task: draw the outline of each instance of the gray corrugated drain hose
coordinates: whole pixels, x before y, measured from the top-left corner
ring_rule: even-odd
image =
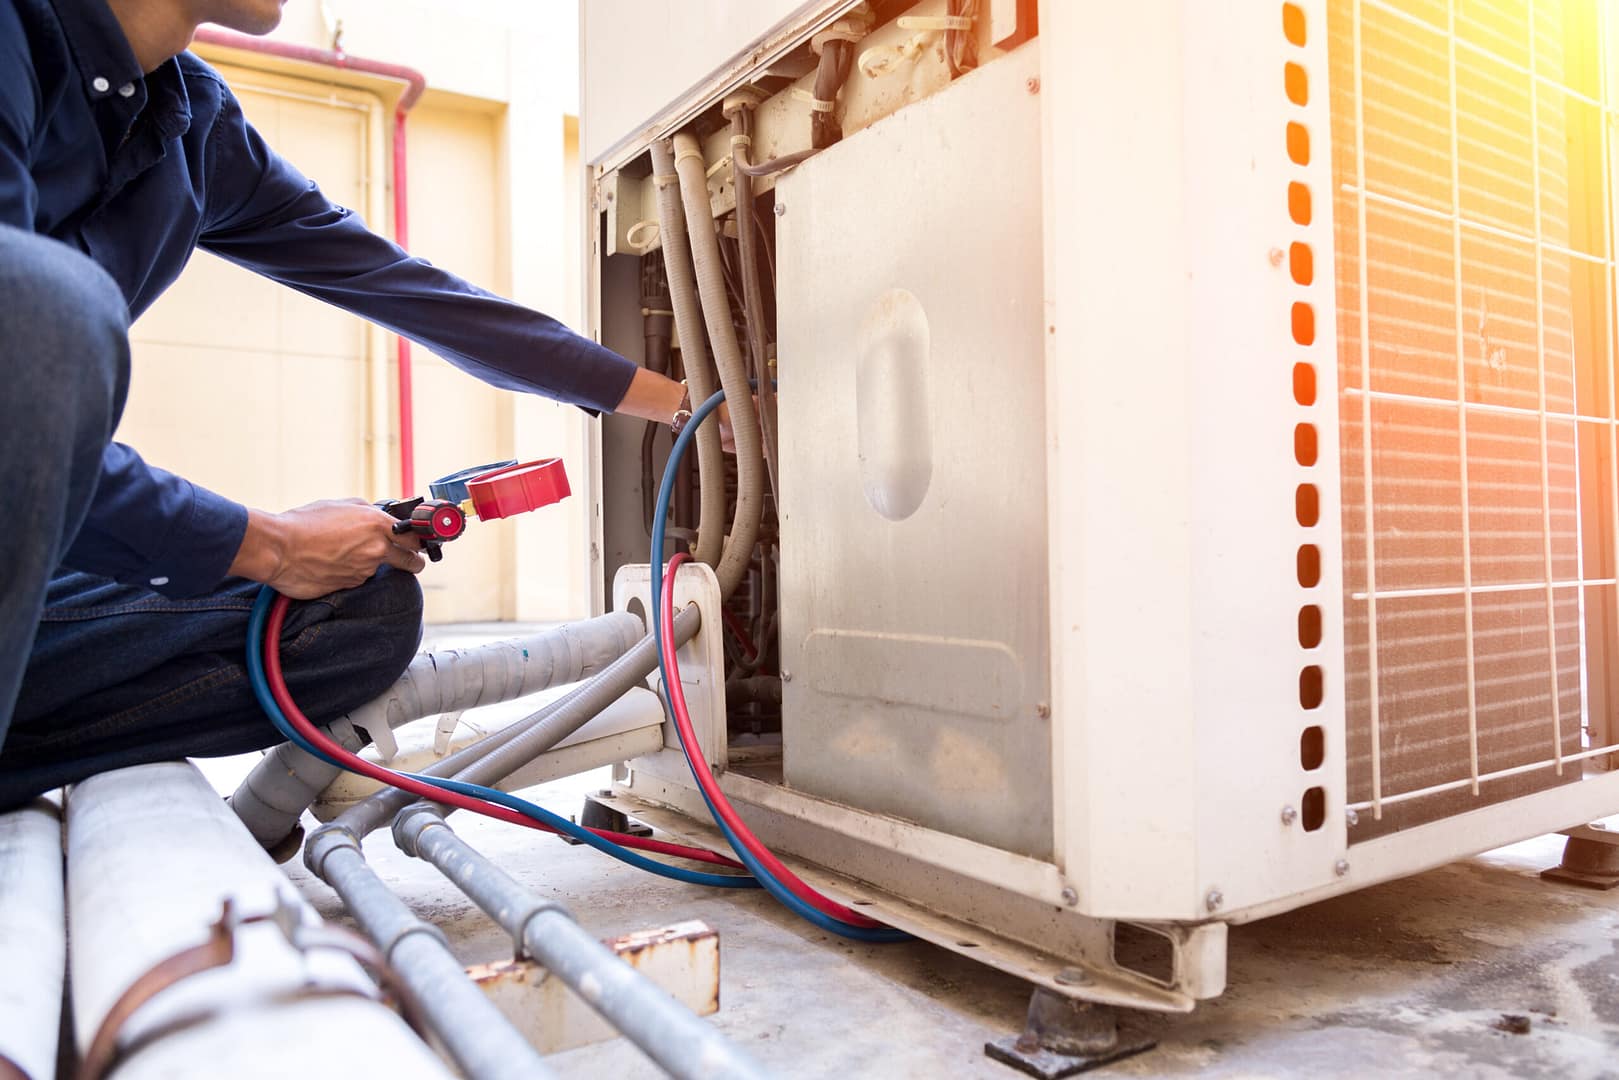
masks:
[[[653,175],[666,273],[688,388],[694,404],[706,400],[718,388],[704,345],[703,315],[693,275],[692,258],[670,140],[658,140],[651,145]],[[720,560],[724,536],[726,501],[723,453],[718,425],[706,423],[696,436],[701,497],[697,543],[691,553],[695,559],[713,567]]]
[[[686,218],[702,308],[721,384],[730,404],[729,414],[735,443],[738,472],[736,512],[717,571],[722,597],[729,597],[746,573],[751,563],[763,507],[763,457],[758,417],[752,405],[747,366],[740,348],[729,303],[707,185],[706,165],[696,136],[684,133],[674,136],[675,168]]]

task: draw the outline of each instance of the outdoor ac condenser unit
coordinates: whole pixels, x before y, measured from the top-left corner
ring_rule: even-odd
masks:
[[[856,27],[877,62],[860,65],[840,99],[846,137],[774,182],[775,348],[780,400],[779,617],[782,699],[779,751],[733,748],[722,783],[758,832],[817,883],[907,929],[1073,997],[1184,1010],[1224,987],[1224,928],[1619,810],[1614,700],[1619,473],[1616,460],[1613,108],[1619,46],[1608,4],[1514,0],[1042,3],[1033,37],[1027,4],[982,2],[986,47],[976,70],[941,78],[916,40],[914,16],[944,14],[945,4],[734,4],[728,38],[669,5],[585,4],[584,156],[590,163],[590,313],[604,342],[640,356],[637,257],[650,251],[648,142],[673,130],[696,130],[717,163],[726,145],[713,117],[724,94],[750,82],[768,94],[759,141],[793,149],[804,44],[829,26]],[[604,426],[601,570],[645,561],[636,428]],[[618,793],[657,825],[703,837],[706,816],[675,751],[620,769]],[[716,643],[691,688],[710,702],[712,752],[725,758]],[[630,51],[657,71],[639,92],[619,79]],[[722,162],[710,172],[716,217],[735,203]],[[634,567],[619,575],[617,604],[636,595]]]

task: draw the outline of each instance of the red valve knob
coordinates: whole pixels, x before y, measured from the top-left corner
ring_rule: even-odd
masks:
[[[425,540],[440,542],[447,542],[460,536],[466,529],[466,516],[459,506],[451,502],[439,500],[429,500],[421,503],[412,510],[409,522],[411,531]]]

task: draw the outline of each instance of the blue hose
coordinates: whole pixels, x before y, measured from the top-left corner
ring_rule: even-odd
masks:
[[[674,880],[692,884],[726,888],[755,888],[759,883],[748,876],[706,873],[663,863],[623,847],[533,803],[497,789],[450,779],[409,773],[404,775],[447,791],[474,797],[509,808],[632,866]],[[287,720],[271,694],[263,664],[262,645],[267,619],[276,594],[268,585],[260,590],[250,614],[247,636],[247,665],[250,684],[260,707],[281,734],[300,748],[333,766],[349,771],[344,765],[305,739]]]
[[[659,664],[665,687],[673,683],[674,677],[664,664],[661,619],[656,614],[661,605],[664,559],[664,539],[670,502],[679,466],[703,421],[719,408],[726,394],[719,390],[695,409],[691,419],[674,442],[661,482],[653,514],[651,544],[651,599],[655,613],[651,619],[654,635],[659,647]],[[793,893],[764,867],[741,842],[718,813],[699,782],[698,787],[711,816],[738,858],[768,893],[800,917],[822,929],[852,940],[875,943],[891,943],[911,940],[911,935],[891,928],[871,928],[855,926],[816,910]],[[695,779],[697,765],[689,759]],[[666,697],[664,706],[673,714]]]

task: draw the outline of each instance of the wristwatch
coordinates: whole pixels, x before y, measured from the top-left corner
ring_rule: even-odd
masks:
[[[679,405],[673,415],[669,426],[672,433],[678,437],[692,419],[691,396],[690,391],[683,382],[683,395]]]

